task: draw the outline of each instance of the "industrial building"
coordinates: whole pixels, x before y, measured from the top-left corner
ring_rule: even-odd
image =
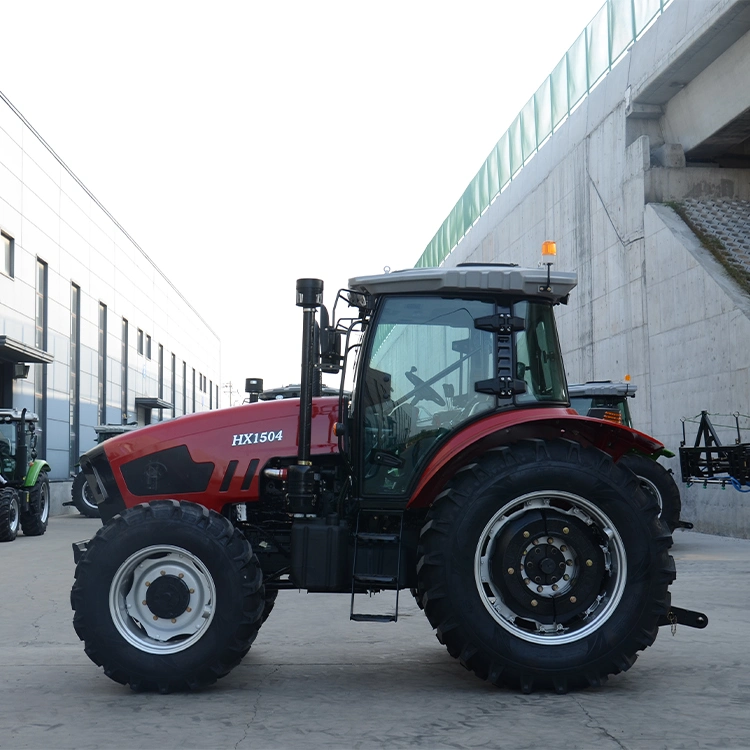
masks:
[[[39,415],[39,453],[51,466],[53,512],[58,511],[81,453],[95,445],[97,424],[144,424],[220,407],[220,338],[150,258],[9,101],[2,96],[0,112],[0,408],[26,409]]]

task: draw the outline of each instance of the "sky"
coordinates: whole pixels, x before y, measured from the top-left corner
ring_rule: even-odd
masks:
[[[262,377],[268,387],[300,382],[301,312],[294,304],[295,280],[304,277],[323,278],[328,306],[350,277],[412,267],[504,131],[605,0],[463,0],[459,2],[412,0],[287,2],[158,0],[119,2],[72,0],[25,0],[3,3],[3,41],[0,47],[0,89],[175,285],[221,340],[222,406],[242,400],[245,377]]]

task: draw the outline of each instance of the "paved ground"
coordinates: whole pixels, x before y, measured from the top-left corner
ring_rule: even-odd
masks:
[[[0,545],[0,748],[235,748],[239,750],[289,748],[541,748],[750,748],[750,542],[678,531],[673,552],[677,560],[678,579],[672,589],[675,605],[703,610],[711,619],[707,630],[679,628],[674,638],[666,627],[628,673],[612,678],[605,687],[561,696],[545,692],[526,696],[484,684],[449,657],[409,595],[402,596],[402,615],[395,625],[349,623],[347,596],[284,592],[241,667],[203,693],[169,695],[137,694],[110,681],[85,655],[72,627],[68,593],[74,576],[70,542],[95,534],[99,522],[72,516],[52,518],[47,535]]]

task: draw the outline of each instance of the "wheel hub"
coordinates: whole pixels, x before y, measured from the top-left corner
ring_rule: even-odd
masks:
[[[160,618],[176,618],[185,613],[190,601],[190,593],[188,587],[181,578],[174,575],[159,576],[149,587],[146,596],[146,604],[153,614]]]

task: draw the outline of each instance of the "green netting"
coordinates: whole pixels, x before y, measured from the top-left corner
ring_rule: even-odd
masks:
[[[568,68],[568,104],[570,110],[586,95],[588,89],[587,76],[587,56],[586,31],[585,29],[566,53]]]
[[[522,148],[523,160],[525,163],[537,148],[535,106],[534,101],[534,97],[532,97],[523,108],[520,114],[521,126],[521,142]]]
[[[498,167],[498,158],[497,145],[486,159],[485,164],[487,171],[487,175],[489,199],[491,201],[500,191],[501,186]]]
[[[534,95],[536,126],[537,148],[552,131],[551,87],[550,82],[550,77],[548,77]]]
[[[609,41],[608,4],[605,4],[593,18],[586,30],[587,56],[587,78],[589,87],[598,81],[609,69],[610,62]]]
[[[511,125],[508,132],[509,136],[510,167],[511,177],[523,166],[522,133],[521,132],[521,119],[519,114]]]
[[[567,116],[569,112],[568,99],[567,66],[567,56],[564,56],[555,68],[549,78],[550,83],[551,97],[552,123],[554,128],[561,123]]]
[[[589,91],[591,87],[612,65],[653,19],[662,12],[672,0],[607,0],[591,22],[505,132],[419,259],[417,266],[440,265],[492,200],[522,168],[526,160],[568,115],[572,109]]]
[[[635,30],[632,0],[609,0],[610,14],[610,64],[614,62],[627,48],[635,36]]]
[[[662,11],[665,4],[662,0],[633,0],[633,5],[634,19],[636,31],[636,36]]]
[[[506,131],[499,140],[496,149],[500,189],[504,188],[511,178],[510,156],[509,141],[510,141],[508,132]]]

